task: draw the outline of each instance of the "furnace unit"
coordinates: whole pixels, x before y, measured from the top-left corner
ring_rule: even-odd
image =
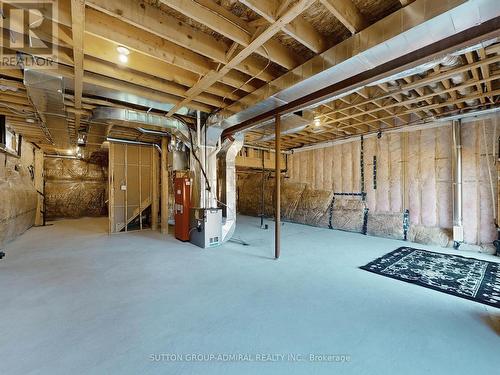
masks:
[[[188,172],[176,172],[174,183],[175,203],[174,209],[175,223],[175,237],[182,241],[189,241],[190,212],[191,198],[190,200],[191,190],[191,180]]]

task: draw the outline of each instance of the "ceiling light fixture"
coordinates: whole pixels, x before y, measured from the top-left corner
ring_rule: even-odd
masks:
[[[318,117],[314,118],[314,119],[313,123],[315,127],[320,127],[321,125],[321,119]]]
[[[124,64],[128,62],[128,56],[130,53],[129,49],[123,46],[118,46],[117,48],[118,56],[118,60],[122,63]]]
[[[130,53],[129,49],[123,46],[118,46],[117,48],[117,52],[121,55],[126,55],[126,56],[130,54]]]
[[[124,64],[128,62],[128,56],[123,54],[119,54],[118,56],[118,60],[122,63]]]

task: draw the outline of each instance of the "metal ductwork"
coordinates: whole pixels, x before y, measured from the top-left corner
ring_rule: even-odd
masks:
[[[220,201],[223,205],[222,241],[223,243],[227,241],[233,236],[236,226],[236,169],[235,160],[244,143],[244,135],[240,135],[235,137],[234,141],[226,140],[222,146],[220,152],[218,153],[219,177],[219,181]]]
[[[226,118],[222,124],[225,129],[252,119],[332,85],[348,79],[452,36],[500,16],[500,2],[487,0],[459,0],[439,1],[438,7],[435,0],[416,0],[411,4],[397,11],[287,73],[262,87],[228,107],[224,112]],[[354,84],[332,94],[341,95],[355,88]],[[331,95],[324,100],[332,100]]]
[[[67,120],[67,115],[64,103],[64,92],[63,77],[52,74],[47,74],[40,70],[28,69],[24,69],[24,82],[29,98],[36,110],[38,115],[48,130],[56,148],[67,149],[76,145],[76,139],[75,129],[70,129]]]
[[[293,134],[299,132],[303,130],[310,124],[310,120],[304,118],[295,114],[284,115],[281,119],[281,130],[280,135],[286,135]],[[274,132],[275,121],[273,118],[262,123],[257,127],[252,130],[258,129],[269,134],[266,134],[260,138],[254,141],[269,141],[275,139],[275,130]]]
[[[461,125],[461,119],[452,121],[453,156],[453,239],[456,249],[463,240],[463,213],[462,176],[462,148]]]
[[[140,127],[149,127],[158,129],[159,128],[164,130],[180,139],[185,143],[189,145],[189,131],[184,123],[176,118],[170,117],[127,109],[122,108],[102,107],[98,107],[93,110],[92,121],[99,123],[106,123],[137,128]]]

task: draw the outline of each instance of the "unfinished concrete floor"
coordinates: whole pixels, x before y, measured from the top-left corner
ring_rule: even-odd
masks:
[[[149,231],[108,236],[106,232],[107,219],[84,219],[59,221],[46,228],[33,228],[6,247],[6,259],[0,261],[0,374],[8,374],[313,374],[494,374],[500,366],[499,313],[497,309],[360,270],[356,268],[400,246],[403,242],[286,223],[283,228],[282,259],[273,261],[273,222],[267,231],[258,228],[259,218],[239,217],[236,236],[248,242],[250,246],[229,243],[219,248],[204,250]],[[206,362],[174,361],[168,354],[239,354],[251,356],[284,354],[286,359],[273,362]],[[309,354],[345,354],[350,356],[350,362],[309,362]],[[289,361],[288,354],[302,355],[303,361]],[[478,258],[498,261],[497,257],[474,254]]]

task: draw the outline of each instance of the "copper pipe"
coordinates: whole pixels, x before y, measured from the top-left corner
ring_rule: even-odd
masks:
[[[280,114],[276,114],[275,119],[275,259],[278,259],[280,255],[280,231],[281,227],[280,204],[280,172],[281,168],[280,163],[280,151],[281,147],[280,130],[281,127]]]

